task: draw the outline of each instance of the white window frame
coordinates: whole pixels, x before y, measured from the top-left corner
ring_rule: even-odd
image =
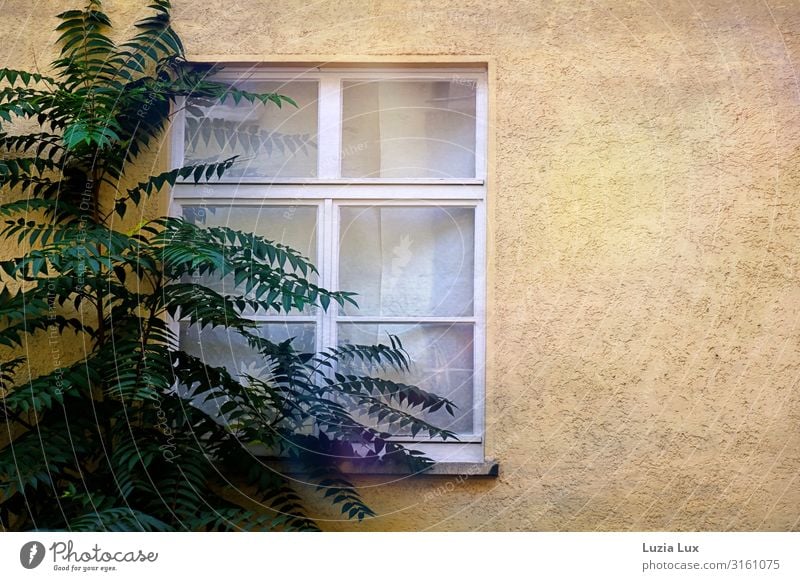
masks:
[[[406,443],[440,462],[483,462],[485,430],[486,272],[486,228],[488,88],[486,69],[472,68],[327,68],[323,69],[290,68],[227,67],[214,78],[224,82],[245,79],[277,81],[316,80],[319,84],[317,178],[224,177],[209,184],[178,183],[172,190],[169,214],[181,217],[183,205],[264,205],[315,205],[317,209],[317,257],[314,262],[320,271],[320,286],[338,291],[339,207],[369,203],[384,206],[450,206],[474,208],[474,264],[475,278],[473,290],[474,311],[472,317],[428,317],[340,316],[334,303],[328,311],[310,315],[256,315],[253,320],[268,322],[316,322],[316,349],[336,345],[337,323],[342,322],[378,322],[386,324],[409,322],[472,323],[473,330],[473,434],[444,442],[423,437],[395,437],[396,441]],[[341,177],[342,81],[354,79],[387,80],[446,80],[476,83],[475,178],[345,178]],[[171,145],[171,167],[181,167],[184,157],[184,121],[182,103],[178,103],[178,112],[173,119]]]

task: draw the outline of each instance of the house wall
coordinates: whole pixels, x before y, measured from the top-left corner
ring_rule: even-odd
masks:
[[[381,516],[363,524],[345,523],[319,503],[311,507],[326,529],[339,530],[797,530],[800,516],[800,399],[797,385],[800,378],[800,265],[799,128],[800,2],[598,0],[593,2],[491,0],[270,2],[259,0],[174,0],[176,25],[190,55],[232,60],[446,61],[471,55],[490,64],[492,138],[489,227],[489,324],[486,456],[500,461],[499,478],[423,477],[398,479],[361,478],[366,498]],[[42,66],[52,58],[54,14],[76,2],[7,0],[2,4],[0,64],[17,67]],[[144,0],[108,0],[105,5],[116,23],[126,25],[143,13]]]

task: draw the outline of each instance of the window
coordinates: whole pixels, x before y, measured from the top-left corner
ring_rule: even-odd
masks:
[[[413,372],[401,378],[453,400],[458,406],[455,418],[439,410],[425,419],[458,433],[460,442],[431,441],[398,433],[397,440],[411,443],[439,461],[483,461],[486,144],[487,94],[485,72],[479,70],[411,69],[312,69],[226,69],[219,77],[244,89],[285,94],[297,102],[298,108],[229,103],[188,103],[177,122],[172,152],[175,166],[239,155],[242,161],[219,182],[197,185],[182,182],[174,188],[172,212],[194,222],[253,231],[298,249],[317,265],[322,287],[358,292],[359,308],[310,309],[288,315],[255,316],[263,335],[277,341],[293,337],[298,348],[317,350],[343,343],[375,343],[387,340],[387,333],[398,335],[414,361]],[[213,330],[197,331],[179,323],[182,348],[235,372],[256,372],[257,362],[236,339]],[[231,293],[230,280],[213,283]]]

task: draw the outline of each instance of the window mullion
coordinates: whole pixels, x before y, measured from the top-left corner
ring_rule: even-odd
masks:
[[[319,112],[318,150],[318,178],[339,178],[341,173],[341,145],[342,121],[341,116],[342,104],[341,83],[339,77],[333,76],[325,76],[320,80],[318,108]]]
[[[321,234],[318,239],[319,243],[320,271],[321,285],[328,290],[335,290],[338,260],[338,229],[336,217],[336,210],[331,199],[325,199],[321,207]],[[335,315],[337,307],[334,301],[329,307],[327,311],[320,310],[320,345],[322,349],[328,349],[336,346],[336,326]]]
[[[186,97],[178,97],[173,107],[174,115],[170,129],[171,133],[170,164],[171,169],[177,169],[184,165],[185,154],[184,150],[185,146],[185,111]]]

